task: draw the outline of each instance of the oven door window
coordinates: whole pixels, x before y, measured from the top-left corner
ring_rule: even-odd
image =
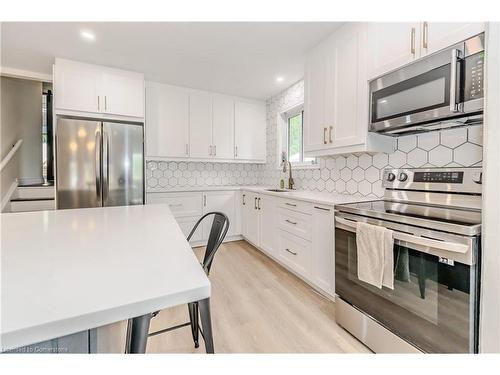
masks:
[[[474,350],[470,345],[471,329],[472,325],[469,319],[471,306],[473,306],[470,289],[471,267],[457,262],[451,265],[440,262],[438,257],[412,249],[410,244],[401,245],[396,243],[394,247],[394,291],[386,288],[379,289],[357,279],[357,253],[355,233],[337,228],[335,232],[336,262],[336,291],[342,299],[358,308],[399,336],[426,352],[437,353],[466,353]]]
[[[385,88],[379,90],[372,93],[372,123],[383,121],[443,107],[449,107],[450,101],[450,66],[449,64]]]

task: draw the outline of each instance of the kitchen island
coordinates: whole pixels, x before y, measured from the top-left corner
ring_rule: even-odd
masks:
[[[205,324],[209,323],[209,311],[210,283],[167,205],[133,206],[0,214],[1,228],[1,309],[0,350],[6,351],[83,332],[133,318],[137,329],[132,329],[132,345],[137,344],[139,353],[145,349],[150,314],[155,311],[190,302],[202,301],[205,308]]]

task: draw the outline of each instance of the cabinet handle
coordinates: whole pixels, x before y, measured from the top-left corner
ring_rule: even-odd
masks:
[[[204,206],[206,206],[207,199],[205,194],[204,196],[203,194],[204,200]]]
[[[293,255],[297,255],[297,253],[290,250],[291,249],[286,248],[285,250],[291,254]]]
[[[291,220],[286,219],[285,221],[291,224],[296,225],[297,225],[297,222],[289,221]]]
[[[258,202],[258,210],[261,210],[261,206],[260,203],[261,199],[259,196],[258,200],[257,204]]]
[[[327,133],[327,129],[325,126],[323,129],[323,140],[324,144],[327,144],[326,133]]]
[[[428,22],[424,22],[423,25],[423,48],[427,49],[428,47]]]
[[[329,211],[331,210],[326,208],[315,206],[313,207],[316,209],[317,209],[325,211]]]
[[[242,197],[242,204],[245,205],[246,205],[245,199],[246,195],[247,194],[243,194]]]
[[[214,147],[214,156],[216,156],[216,145],[212,146]]]
[[[298,205],[290,203],[286,202],[284,203],[289,206],[295,207]]]
[[[105,102],[104,100],[105,111],[107,111],[107,96],[106,95],[104,96]]]
[[[257,197],[255,197],[254,200],[254,209],[258,210],[257,209]]]
[[[415,57],[415,35],[416,31],[414,27],[412,27],[411,30],[411,55],[412,53]]]
[[[186,144],[185,146],[185,150],[187,157],[189,154],[189,144]]]
[[[238,157],[238,146],[235,146],[235,157]]]
[[[332,143],[332,136],[333,126],[330,126],[329,129],[329,142]]]
[[[209,145],[209,156],[212,156],[212,147],[213,146]]]
[[[98,111],[100,111],[100,96],[97,96]]]

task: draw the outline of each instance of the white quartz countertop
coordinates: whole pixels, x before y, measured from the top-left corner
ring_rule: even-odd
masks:
[[[20,213],[1,214],[1,306],[0,349],[6,350],[55,338],[130,318],[172,306],[210,297],[210,283],[166,204],[154,205],[81,209]]]
[[[317,192],[305,190],[288,190],[285,192],[275,192],[267,190],[269,189],[277,189],[276,187],[262,186],[210,186],[208,187],[187,187],[169,190],[149,190],[148,194],[164,193],[185,192],[219,191],[232,191],[243,190],[290,199],[294,199],[319,204],[330,205],[334,206],[340,204],[376,200],[379,198],[373,197],[364,197],[360,195],[343,194],[324,192]]]

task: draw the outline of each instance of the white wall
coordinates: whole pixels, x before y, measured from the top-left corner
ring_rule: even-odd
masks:
[[[486,74],[485,87],[487,98],[486,102],[485,121],[484,177],[483,190],[484,206],[483,213],[483,244],[481,306],[480,337],[480,352],[500,352],[500,207],[500,149],[499,145],[500,133],[500,23],[489,23],[489,28],[487,34]]]

